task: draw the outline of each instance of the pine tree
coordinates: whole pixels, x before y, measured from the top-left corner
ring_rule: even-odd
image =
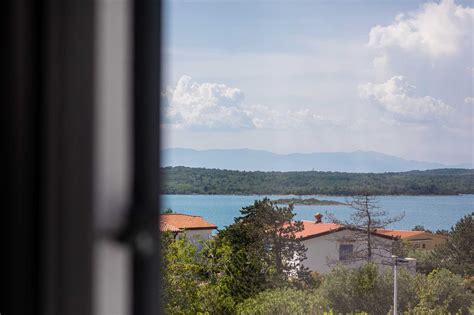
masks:
[[[292,285],[295,286],[302,285],[310,281],[310,273],[301,263],[306,257],[306,249],[295,234],[303,229],[302,222],[293,222],[294,215],[292,206],[286,207],[280,207],[267,198],[260,201],[256,201],[253,205],[242,208],[240,217],[236,218],[234,223],[218,233],[218,239],[230,245],[232,249],[233,280],[234,295],[245,298],[266,289]]]

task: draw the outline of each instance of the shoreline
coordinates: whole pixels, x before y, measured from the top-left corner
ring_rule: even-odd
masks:
[[[175,193],[177,194],[171,193],[164,193],[159,196],[263,196],[261,197],[270,196],[280,196],[285,197],[289,196],[306,197],[322,196],[323,197],[346,197],[357,196],[355,195],[336,195],[314,194],[297,195],[295,194],[203,194],[197,193],[185,194]],[[444,197],[455,196],[459,197],[464,196],[474,196],[474,193],[470,194],[415,194],[411,195],[405,194],[395,195],[387,194],[383,194],[377,195],[379,194],[369,195],[372,197]]]

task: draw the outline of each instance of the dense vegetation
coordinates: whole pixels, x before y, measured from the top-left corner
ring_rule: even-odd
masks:
[[[165,271],[165,285],[164,296],[167,312],[171,314],[192,314],[208,312],[212,314],[232,314],[236,305],[266,290],[286,288],[301,288],[310,286],[313,280],[308,270],[299,264],[305,257],[306,249],[294,235],[303,229],[302,222],[293,222],[294,214],[292,207],[278,207],[267,198],[241,209],[242,216],[235,219],[235,222],[219,232],[214,238],[204,243],[200,252],[184,238],[176,240],[166,233],[163,238],[163,247]]]
[[[441,195],[470,194],[474,193],[474,170],[468,169],[444,169],[424,171],[415,171],[395,173],[350,173],[310,171],[304,172],[251,172],[181,167],[167,167],[162,169],[164,179],[164,194],[283,194],[308,195],[314,194],[331,195],[354,195],[363,190],[373,195]]]
[[[294,216],[291,207],[278,207],[267,198],[242,209],[241,216],[231,225],[222,230],[212,239],[204,242],[201,251],[184,238],[174,240],[172,236],[165,234],[162,238],[165,287],[161,293],[167,314],[286,314],[386,314],[391,310],[393,291],[393,274],[391,268],[383,268],[369,262],[353,269],[337,265],[327,274],[310,273],[304,268],[298,268],[300,261],[294,257],[301,258],[303,265],[305,254],[294,235],[301,227],[297,225],[286,225]],[[474,226],[473,213],[464,217],[449,233],[451,238],[448,243],[431,253],[432,268],[426,266],[426,270],[412,274],[401,268],[398,275],[398,310],[408,315],[423,314],[469,314],[473,304],[472,271],[473,254],[472,247]],[[291,270],[301,270],[297,274]]]
[[[404,244],[400,249],[399,256],[412,257],[417,258],[417,271],[427,274],[435,269],[443,268],[451,270],[453,272],[469,278],[470,284],[474,292],[474,211],[459,220],[453,228],[449,231],[437,231],[437,233],[448,235],[449,239],[446,243],[432,251],[418,251],[411,248],[410,244]]]

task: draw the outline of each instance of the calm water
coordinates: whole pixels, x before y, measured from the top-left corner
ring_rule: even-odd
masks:
[[[411,229],[416,225],[421,225],[430,230],[449,229],[463,216],[474,211],[474,195],[462,195],[460,196],[381,196],[377,198],[378,204],[391,215],[397,215],[404,212],[406,217],[399,222],[394,224],[390,228],[403,229]],[[250,196],[220,195],[164,195],[163,202],[164,208],[170,207],[176,212],[198,215],[221,228],[232,223],[235,217],[240,215],[239,210],[243,207],[251,204],[257,199],[261,199],[265,196],[254,195]],[[323,214],[330,213],[343,220],[349,218],[351,209],[346,206],[295,206],[296,218],[302,220],[312,220],[314,213],[319,212]],[[345,197],[321,196],[306,196],[302,198],[312,198],[345,202],[349,198]],[[274,196],[267,196],[272,199],[292,197],[292,196]]]

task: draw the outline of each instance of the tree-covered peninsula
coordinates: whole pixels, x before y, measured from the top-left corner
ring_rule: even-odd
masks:
[[[166,167],[161,169],[163,177],[163,194],[225,194],[248,195],[254,194],[295,195],[336,195],[343,196],[356,195],[362,191],[375,195],[441,195],[474,194],[474,169],[440,169],[424,171],[395,172],[387,173],[354,173],[310,171],[298,172],[253,172],[183,167]]]

